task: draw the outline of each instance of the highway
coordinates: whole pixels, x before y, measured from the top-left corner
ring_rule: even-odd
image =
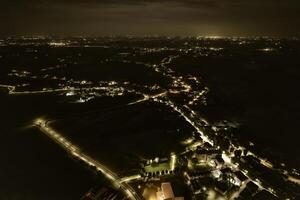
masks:
[[[42,119],[37,119],[34,124],[37,127],[45,134],[54,141],[58,144],[65,150],[76,158],[81,160],[90,166],[95,167],[97,170],[102,172],[106,178],[107,178],[113,183],[116,188],[122,190],[130,200],[141,200],[141,198],[135,191],[127,182],[127,180],[132,180],[125,177],[126,178],[120,178],[117,174],[113,172],[104,165],[100,163],[81,151],[78,147],[73,144],[60,134],[47,125],[47,121]],[[136,178],[135,175],[134,178]]]

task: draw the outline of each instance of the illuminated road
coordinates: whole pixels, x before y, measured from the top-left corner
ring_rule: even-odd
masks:
[[[198,133],[199,133],[202,140],[209,143],[209,144],[213,145],[213,141],[208,138],[204,133],[200,126],[195,123],[192,118],[192,116],[188,116],[186,113],[184,113],[182,109],[177,106],[171,101],[168,101],[164,103],[166,104],[166,105],[171,107],[174,111],[180,114],[189,124],[193,126]],[[191,110],[189,110],[193,116],[193,114],[194,112]]]
[[[141,175],[137,174],[139,175],[134,175],[122,178],[121,180],[120,178],[120,183],[127,182],[129,182],[135,180],[141,179]]]
[[[39,90],[33,91],[16,91],[16,86],[6,85],[0,85],[0,87],[7,88],[10,95],[22,95],[39,94],[47,93],[60,92],[78,91],[83,90],[106,90],[109,88],[105,87],[86,87],[76,88],[70,87],[54,89]]]
[[[9,94],[13,94],[15,90],[15,86],[7,85],[0,85],[0,87],[2,87],[8,89]]]
[[[39,120],[36,120],[35,125],[36,126],[44,133],[58,144],[63,148],[69,153],[75,157],[83,161],[90,166],[94,167],[99,171],[101,171],[104,175],[106,177],[112,182],[117,189],[121,189],[130,199],[135,200],[142,200],[139,196],[135,191],[127,182],[128,181],[132,180],[133,177],[135,179],[140,177],[133,176],[132,178],[120,178],[120,177],[105,166],[84,153],[77,147],[65,138],[60,134],[48,126],[47,125],[47,121],[41,119],[37,119]]]
[[[288,180],[297,184],[300,185],[300,179],[296,178],[292,176],[288,176]]]
[[[134,102],[132,102],[126,105],[133,105],[147,101],[151,99],[153,99],[164,96],[168,93],[167,92],[163,92],[155,95],[145,95],[144,93],[144,98],[136,101]]]

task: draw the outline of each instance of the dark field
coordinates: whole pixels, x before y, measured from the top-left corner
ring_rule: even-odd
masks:
[[[95,176],[92,172],[77,164],[58,146],[41,133],[37,128],[26,128],[32,119],[43,114],[49,113],[49,105],[53,111],[55,104],[45,100],[56,100],[52,97],[29,96],[31,97],[9,97],[1,95],[1,150],[1,176],[0,199],[8,199],[6,200],[21,199],[29,200],[38,199],[78,199],[91,187],[95,184]]]
[[[171,152],[180,152],[185,149],[179,142],[192,135],[192,128],[186,124],[183,120],[179,118],[173,113],[169,113],[165,107],[153,103],[151,104],[143,104],[126,107],[121,107],[99,110],[95,112],[78,115],[79,117],[74,117],[64,120],[53,121],[53,127],[63,133],[69,138],[81,147],[81,149],[104,163],[118,173],[123,175],[130,175],[139,172],[139,161],[145,159],[152,159],[158,156],[165,157],[169,157]]]

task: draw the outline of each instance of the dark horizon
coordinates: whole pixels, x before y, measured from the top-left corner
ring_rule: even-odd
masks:
[[[27,1],[5,0],[2,4],[0,10],[0,21],[2,25],[0,36],[20,36],[25,35],[29,36],[44,35],[69,36],[77,36],[81,35],[93,37],[95,36],[118,35],[133,35],[137,36],[148,35],[193,36],[208,36],[212,35],[221,36],[237,36],[246,37],[253,36],[288,37],[300,37],[300,24],[299,1],[293,0],[289,0],[282,2],[274,2],[271,0],[238,1],[234,0],[225,1],[215,0],[171,0],[163,1],[157,0],[153,1],[147,0],[139,1],[135,0],[111,1],[101,1],[91,0],[87,1],[77,0],[71,2],[67,0],[60,1],[54,0],[55,1],[45,0],[41,1],[33,0]]]
[[[164,35],[152,34],[136,35],[132,34],[116,35],[110,34],[112,35],[56,35],[33,35],[35,34],[29,35],[30,34],[25,35],[19,34],[20,35],[14,34],[16,35],[0,35],[0,39],[55,39],[59,40],[72,39],[78,39],[82,38],[83,39],[112,38],[137,38],[135,39],[144,38],[169,38],[176,39],[174,38],[189,39],[187,38],[195,39],[216,40],[237,39],[262,40],[270,39],[277,40],[300,40],[300,36],[283,36],[253,35],[246,36],[236,35],[229,36],[213,35]]]

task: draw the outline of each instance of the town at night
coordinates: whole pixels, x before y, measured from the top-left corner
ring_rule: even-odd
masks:
[[[0,200],[253,200],[300,200],[300,181],[299,126],[300,112],[298,88],[300,81],[300,28],[299,2],[292,0],[274,2],[269,0],[238,1],[200,0],[137,1],[133,0],[117,1],[70,1],[4,0],[1,10],[0,51],[0,111],[1,129]]]

